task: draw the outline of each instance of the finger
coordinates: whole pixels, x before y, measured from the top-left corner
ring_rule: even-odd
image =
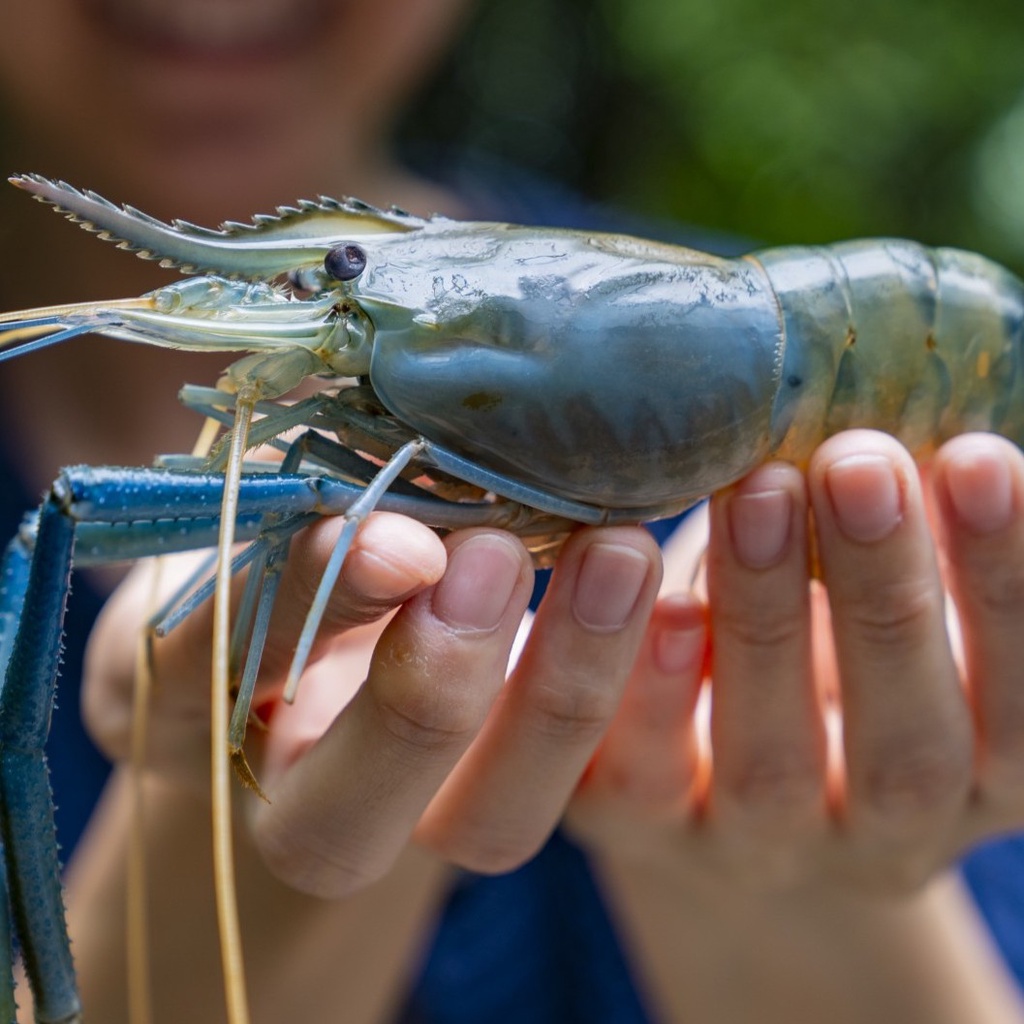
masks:
[[[863,840],[907,857],[890,859],[893,868],[913,873],[931,870],[934,865],[913,862],[918,855],[934,854],[934,847],[921,842],[922,837],[944,835],[962,809],[970,782],[972,750],[970,718],[946,634],[943,592],[925,516],[916,467],[905,450],[890,436],[855,430],[828,440],[813,457],[808,476],[824,578],[829,594],[842,689],[848,821]]]
[[[1024,698],[1020,645],[1024,614],[1024,456],[1012,443],[992,435],[966,435],[949,442],[937,455],[933,469],[934,490],[943,521],[950,578],[960,616],[968,677],[981,746],[978,759],[979,794],[987,810],[995,813],[1003,825],[1019,825],[1024,803]]]
[[[356,535],[322,619],[312,661],[322,653],[333,637],[351,628],[376,620],[422,589],[437,582],[444,572],[446,561],[445,547],[435,532],[417,521],[392,513],[380,512],[369,516]],[[294,648],[326,566],[345,522],[333,516],[300,533],[291,544],[269,630],[261,668],[261,686],[281,682],[290,665]]]
[[[582,789],[587,798],[612,799],[646,813],[662,816],[684,810],[695,781],[699,753],[693,717],[702,681],[708,638],[705,607],[689,593],[665,597],[656,604],[648,629],[628,681],[620,707],[587,772]]]
[[[410,518],[391,513],[374,513],[360,527],[320,624],[318,653],[337,634],[380,617],[419,590],[437,581],[445,569],[445,548],[433,531]],[[327,517],[298,534],[292,541],[285,564],[263,654],[261,676],[264,681],[285,674],[296,642],[325,568],[345,523],[343,517]],[[160,670],[177,681],[198,677],[205,684],[208,668],[196,656],[209,643],[212,629],[212,602],[207,602],[169,635],[175,642],[161,645],[158,654]]]
[[[188,578],[197,559],[190,556],[147,562],[133,570],[109,601],[90,640],[84,692],[84,712],[88,729],[107,754],[116,761],[127,756],[136,665],[136,643],[145,619]],[[438,580],[445,567],[445,549],[432,530],[406,518],[386,512],[370,516],[357,534],[340,581],[335,588],[321,627],[317,654],[341,632],[384,614],[416,591]],[[212,602],[206,602],[154,647],[154,738],[149,750],[154,764],[164,763],[164,747],[172,761],[188,761],[184,751],[208,746],[209,684],[212,653]],[[343,524],[340,518],[329,518],[295,537],[284,572],[262,659],[261,700],[268,698],[268,689],[279,691],[313,594]],[[159,578],[159,601],[153,584]]]
[[[822,716],[812,677],[806,494],[802,474],[790,465],[774,464],[762,467],[712,502],[708,575],[713,643],[711,737],[713,756],[711,812],[723,838],[734,838],[735,852],[756,872],[790,873],[809,836],[824,830],[826,746]]]
[[[448,537],[449,565],[439,585],[406,603],[380,638],[366,684],[320,738],[313,741],[300,709],[284,711],[271,722],[263,773],[271,804],[258,806],[253,823],[257,841],[271,869],[291,886],[321,895],[336,896],[352,891],[384,873],[402,849],[423,810],[476,735],[504,681],[510,648],[530,595],[532,575],[528,556],[520,543],[505,533],[477,530]],[[329,671],[329,656],[317,666],[318,675]]]
[[[480,736],[428,810],[416,837],[458,863],[484,871],[509,870],[530,857],[553,830],[616,710],[650,615],[660,578],[660,556],[651,536],[641,528],[583,529],[571,537],[559,557],[553,577],[517,667]]]

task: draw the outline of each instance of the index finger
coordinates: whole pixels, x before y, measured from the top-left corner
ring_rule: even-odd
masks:
[[[389,512],[371,515],[360,530],[325,615],[314,657],[350,628],[379,618],[442,575],[446,560],[444,546],[434,532],[419,523]],[[156,605],[152,584],[155,561],[136,568],[108,601],[89,642],[83,696],[83,711],[89,731],[110,759],[121,760],[128,757],[138,638],[147,617]],[[209,684],[212,650],[212,602],[206,602],[154,647],[155,689],[150,757],[155,765],[181,764],[192,759],[201,768],[208,742]],[[261,672],[261,700],[280,689],[312,596],[342,525],[338,518],[319,522],[293,539],[268,633]],[[185,581],[194,558],[161,560],[164,596]]]
[[[304,738],[304,723],[289,710],[287,722],[274,721],[267,737],[264,778],[273,803],[257,807],[254,822],[256,838],[273,873],[299,889],[328,896],[339,896],[381,876],[406,844],[421,814],[477,735],[504,681],[511,646],[531,593],[532,571],[526,550],[511,535],[472,529],[447,538],[451,561],[442,582],[408,602],[388,626],[378,643],[366,682],[324,733],[318,721]],[[328,656],[314,671],[329,674],[332,659]]]

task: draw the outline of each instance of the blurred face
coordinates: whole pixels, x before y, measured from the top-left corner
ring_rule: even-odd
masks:
[[[0,96],[15,133],[11,171],[29,169],[60,176],[158,214],[205,219],[246,215],[267,205],[321,192],[362,191],[370,201],[375,169],[386,161],[387,136],[393,117],[445,49],[469,0],[33,0],[9,5],[0,37]]]

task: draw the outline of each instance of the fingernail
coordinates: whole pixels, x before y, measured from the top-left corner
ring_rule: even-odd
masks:
[[[451,554],[446,572],[432,593],[431,604],[435,615],[453,628],[468,631],[488,631],[497,627],[506,611],[520,575],[520,559],[511,544],[499,537],[488,535],[468,539]]]
[[[788,491],[771,485],[770,480],[758,478],[744,483],[730,498],[728,508],[730,531],[735,552],[740,561],[751,569],[765,569],[777,564],[783,557],[789,545],[792,513],[792,498]]]
[[[437,582],[443,574],[447,557],[439,538],[432,532],[391,513],[379,513],[369,518],[358,533],[351,552],[344,564],[342,574],[345,581],[360,597],[383,603],[396,601],[413,591]]]
[[[693,668],[703,655],[704,641],[704,631],[701,626],[678,629],[667,628],[657,633],[654,640],[653,651],[655,665],[660,672],[666,675],[676,675]]]
[[[595,543],[587,550],[577,576],[572,605],[576,619],[585,627],[597,632],[609,632],[623,628],[635,606],[649,569],[648,561],[641,553],[632,548],[617,544]]]
[[[361,596],[374,601],[392,601],[423,585],[424,581],[420,567],[403,559],[399,560],[368,550],[359,550],[357,559],[352,559],[350,568],[348,559],[342,573],[346,582],[355,587]]]
[[[902,494],[893,466],[887,458],[879,455],[852,455],[837,459],[825,471],[825,486],[839,527],[849,539],[863,543],[877,542],[885,538],[896,528],[902,517]]]
[[[951,501],[960,520],[971,530],[979,534],[991,533],[1008,526],[1012,517],[1012,488],[1010,474],[1005,459],[994,453],[969,451],[952,457],[947,466],[946,479]]]

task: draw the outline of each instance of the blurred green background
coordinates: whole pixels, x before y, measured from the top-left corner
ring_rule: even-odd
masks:
[[[763,243],[816,242],[865,235],[895,235],[977,249],[1024,272],[1024,3],[1020,0],[775,0],[482,0],[462,44],[421,106],[408,119],[410,135],[480,149],[562,181],[588,195],[641,213],[734,232]]]

